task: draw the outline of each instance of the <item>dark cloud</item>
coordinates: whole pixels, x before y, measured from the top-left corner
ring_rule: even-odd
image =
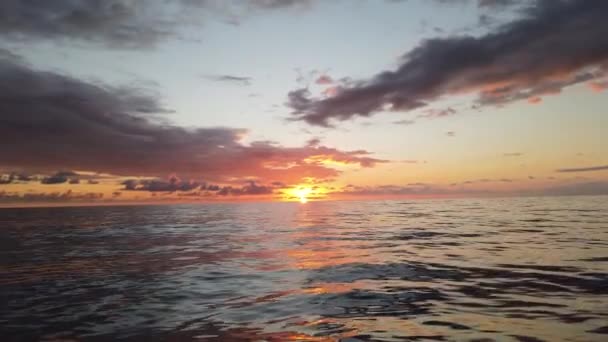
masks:
[[[454,5],[475,4],[478,8],[483,9],[487,9],[494,10],[503,9],[507,7],[516,5],[524,3],[526,1],[535,1],[533,0],[434,0],[434,3],[441,5]],[[407,0],[387,0],[393,2],[401,2]]]
[[[51,176],[49,177],[43,178],[41,181],[42,184],[59,184],[67,182],[67,178],[63,177],[57,177]]]
[[[8,58],[0,59],[0,167],[27,171],[50,172],[60,169],[91,171],[122,176],[158,177],[177,172],[182,177],[220,182],[252,176],[262,179],[290,183],[309,177],[322,179],[336,177],[340,172],[322,163],[323,160],[331,160],[363,167],[370,167],[386,161],[374,158],[366,150],[344,151],[320,145],[288,148],[267,142],[257,142],[246,145],[240,142],[246,130],[229,128],[184,128],[167,123],[165,115],[168,111],[160,104],[159,96],[143,89],[118,87],[84,81],[56,73],[33,69],[28,65]],[[47,182],[64,182],[73,177],[62,175],[47,180]]]
[[[134,179],[130,179],[122,182],[121,184],[124,185],[124,189],[127,190],[133,191],[137,190],[137,187],[139,183],[139,181]]]
[[[483,8],[489,8],[506,7],[519,4],[523,2],[522,0],[477,0],[478,7]]]
[[[4,174],[0,175],[0,185],[5,184],[9,184],[13,182],[13,178],[11,174]]]
[[[231,83],[246,86],[250,85],[251,81],[250,77],[239,76],[229,75],[208,75],[210,76],[206,76],[206,78],[214,81]]]
[[[606,66],[608,61],[608,22],[605,18],[608,13],[608,2],[599,0],[540,0],[529,3],[519,18],[482,36],[458,36],[427,40],[403,56],[402,63],[395,71],[383,71],[370,79],[355,82],[343,87],[333,96],[326,98],[313,98],[307,89],[294,90],[288,94],[288,104],[293,110],[294,118],[313,125],[330,126],[331,120],[347,120],[357,116],[367,117],[381,111],[408,111],[423,107],[430,102],[451,94],[475,93],[479,95],[478,103],[482,106],[505,104],[514,101],[558,93],[565,87],[579,83],[596,80],[606,76]]]
[[[556,170],[556,172],[566,173],[571,172],[584,172],[595,171],[608,170],[608,165],[604,165],[600,166],[589,167],[575,168],[564,168]]]
[[[133,179],[122,182],[124,186],[123,190],[130,191],[159,192],[181,192],[177,195],[184,196],[236,196],[259,195],[268,195],[273,193],[275,189],[286,187],[285,183],[277,182],[272,182],[270,186],[260,185],[253,181],[249,181],[246,185],[242,186],[225,185],[223,186],[201,182],[189,181],[185,182],[174,176],[167,181],[157,179],[151,180],[135,180]]]
[[[108,45],[124,47],[147,46],[155,43],[171,34],[173,29],[174,18],[169,18],[160,6],[156,6],[147,1],[99,0],[42,1],[20,0],[2,0],[0,4],[0,35],[13,40],[26,40],[71,39],[90,42],[100,42]]]
[[[166,181],[158,179],[147,180],[127,180],[121,183],[124,185],[124,190],[137,191],[160,192],[192,191],[198,189],[202,186],[205,186],[200,183],[195,181],[182,181],[176,176],[172,176]]]
[[[455,132],[451,131],[447,131],[449,132],[446,132],[446,135],[450,137],[454,137],[455,136]]]
[[[495,23],[496,21],[497,20],[493,17],[489,15],[485,14],[481,14],[478,18],[478,22],[479,26],[484,27],[489,27]]]
[[[0,36],[15,41],[28,42],[38,40],[67,40],[80,42],[99,43],[109,47],[128,48],[150,47],[167,38],[181,35],[179,30],[186,26],[199,26],[210,17],[229,18],[235,21],[251,12],[301,6],[310,4],[310,0],[229,0],[220,2],[208,0],[174,0],[158,1],[136,0],[71,0],[49,1],[23,0],[2,0],[0,4]]]
[[[308,140],[306,144],[309,146],[313,147],[315,146],[319,146],[321,142],[320,138],[312,138]]]
[[[44,192],[38,193],[26,193],[22,194],[3,191],[0,191],[0,203],[18,203],[25,202],[29,203],[36,202],[42,203],[59,202],[79,201],[86,202],[97,201],[103,199],[103,194],[101,193],[88,192],[84,193],[77,193],[70,190],[65,191],[67,192],[56,192],[48,193]]]
[[[59,184],[69,182],[67,181],[71,178],[70,177],[78,176],[78,174],[74,172],[70,171],[60,171],[50,176],[42,178],[41,183],[44,184]],[[76,184],[80,182],[77,179],[71,179],[69,184]],[[76,182],[75,183],[71,182],[73,181],[71,180],[76,180]]]
[[[503,156],[506,157],[518,157],[523,155],[523,153],[517,152],[514,152],[510,153],[504,153]]]
[[[0,174],[0,185],[2,184],[19,183],[28,182],[34,180],[34,177],[31,176],[27,174],[18,172],[9,172],[11,173]]]
[[[268,195],[273,193],[275,187],[259,185],[252,181],[247,185],[240,187],[234,188],[236,187],[228,186],[222,187],[217,193],[217,195],[224,196],[229,196],[227,195],[236,196],[259,195]]]

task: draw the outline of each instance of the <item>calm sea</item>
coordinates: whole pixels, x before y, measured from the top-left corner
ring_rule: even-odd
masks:
[[[0,336],[2,341],[56,340],[89,341],[396,341],[608,341],[608,197],[559,197],[547,198],[334,202],[187,205],[16,209],[0,209]]]

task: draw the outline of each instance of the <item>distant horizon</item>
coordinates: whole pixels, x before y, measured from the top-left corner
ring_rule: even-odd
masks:
[[[0,209],[17,209],[40,208],[68,208],[91,207],[109,207],[142,206],[187,205],[228,204],[267,204],[271,203],[300,205],[305,206],[311,203],[336,202],[363,202],[392,201],[420,201],[431,200],[435,201],[448,200],[475,200],[498,199],[531,199],[575,197],[608,197],[608,195],[600,194],[583,194],[541,195],[498,195],[497,194],[482,196],[453,196],[437,197],[433,196],[421,197],[374,197],[340,198],[336,199],[328,198],[310,200],[306,203],[302,203],[297,200],[255,199],[247,200],[240,199],[230,200],[222,200],[222,199],[203,201],[161,201],[133,202],[127,201],[121,202],[117,201],[97,202],[54,202],[43,203],[39,202],[11,203],[0,203]]]

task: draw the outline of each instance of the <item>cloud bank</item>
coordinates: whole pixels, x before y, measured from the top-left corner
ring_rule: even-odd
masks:
[[[200,26],[210,17],[241,17],[253,12],[274,10],[291,7],[297,7],[310,4],[310,0],[228,0],[224,1],[206,0],[172,0],[158,1],[136,0],[77,0],[55,1],[3,0],[0,4],[0,36],[10,40],[23,42],[57,40],[99,44],[114,48],[147,48],[171,37],[179,36],[181,28],[185,26]]]
[[[7,53],[0,53],[0,143],[1,167],[6,170],[21,170],[47,174],[61,170],[79,170],[126,176],[164,177],[176,173],[182,177],[217,182],[238,182],[252,178],[270,182],[296,183],[304,178],[325,179],[336,177],[341,172],[323,162],[330,161],[361,167],[371,167],[387,161],[375,158],[366,150],[344,151],[316,144],[299,147],[284,147],[268,142],[256,142],[246,145],[240,141],[247,131],[242,129],[220,127],[212,128],[189,128],[176,126],[167,122],[166,115],[169,111],[161,104],[158,96],[143,89],[113,86],[91,82],[52,72],[35,69],[20,59]],[[70,180],[70,175],[57,174],[46,179],[47,183],[62,183]]]
[[[608,170],[608,165],[604,165],[600,166],[589,167],[573,168],[564,168],[556,170],[556,172],[564,173],[575,172],[582,172],[597,171]]]
[[[458,36],[427,40],[404,55],[398,68],[392,71],[384,71],[371,78],[342,86],[334,96],[314,98],[306,88],[291,91],[288,95],[288,104],[293,110],[293,117],[313,125],[330,126],[332,121],[348,120],[354,117],[367,117],[381,111],[408,111],[427,106],[431,102],[447,95],[474,93],[478,95],[476,106],[495,106],[526,99],[537,103],[542,96],[559,93],[564,88],[575,84],[600,80],[607,76],[608,50],[608,22],[605,18],[608,11],[608,2],[599,0],[539,0],[528,4],[520,17],[482,36]],[[487,3],[503,3],[492,1]]]

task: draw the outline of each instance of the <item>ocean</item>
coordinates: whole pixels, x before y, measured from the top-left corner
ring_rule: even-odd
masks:
[[[576,197],[404,200],[289,203],[257,203],[0,209],[0,335],[2,341],[416,341],[608,341],[608,197]]]

